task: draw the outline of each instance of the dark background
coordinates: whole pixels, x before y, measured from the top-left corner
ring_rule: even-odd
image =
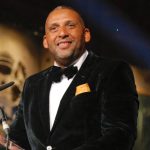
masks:
[[[100,26],[98,29],[95,25],[96,23],[92,21],[91,22],[92,18],[90,18],[88,12],[94,12],[95,10],[91,8],[91,3],[99,3],[100,6],[102,2],[106,2],[110,6],[114,8],[121,17],[129,21],[142,34],[148,43],[150,43],[150,1],[148,0],[104,0],[106,1],[98,0],[80,0],[84,7],[78,9],[77,5],[75,5],[77,0],[0,0],[0,23],[6,24],[14,27],[24,32],[24,34],[28,34],[38,45],[40,47],[42,47],[42,37],[44,33],[44,25],[46,17],[51,9],[58,5],[64,4],[69,5],[75,8],[81,13],[92,32],[92,40],[87,49],[91,49],[97,53],[102,55],[106,57],[119,58],[127,60],[129,63],[134,64],[141,67],[150,68],[150,62],[148,62],[148,58],[150,61],[150,47],[146,47],[147,51],[146,58],[140,58],[135,54],[131,53],[132,49],[131,46],[129,49],[114,39],[114,35],[119,34],[114,30],[114,26],[118,25],[110,25],[111,34],[109,34],[104,30]],[[113,17],[114,13],[107,14],[107,9],[105,15],[110,15],[108,16]],[[83,13],[85,9],[87,13]],[[147,58],[147,62],[143,61]],[[132,39],[128,40],[131,42]],[[123,35],[118,36],[124,36]],[[98,9],[97,12],[98,14]],[[142,57],[145,55],[141,56]],[[135,48],[134,49],[135,52]]]

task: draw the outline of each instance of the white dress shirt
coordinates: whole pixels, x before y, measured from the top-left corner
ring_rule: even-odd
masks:
[[[61,81],[56,83],[57,82],[53,82],[50,89],[49,96],[49,108],[50,124],[50,130],[51,130],[57,113],[60,102],[64,94],[68,88],[72,81],[75,76],[75,75],[70,79],[69,79],[64,75],[62,75]],[[81,56],[79,59],[74,62],[74,67],[75,65],[78,69],[78,71],[85,60],[88,54],[88,53],[87,49]],[[55,61],[54,64],[55,66],[59,66],[58,65]]]

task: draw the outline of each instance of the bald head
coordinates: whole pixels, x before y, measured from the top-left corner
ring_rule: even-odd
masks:
[[[75,13],[80,22],[80,23],[84,28],[85,26],[85,24],[83,19],[79,13],[74,9],[72,7],[61,5],[63,6],[58,6],[51,11],[50,12],[47,17],[45,24],[45,32],[46,30],[46,26],[48,22],[48,20],[53,14],[54,13],[58,10],[61,10],[66,9],[70,10]]]

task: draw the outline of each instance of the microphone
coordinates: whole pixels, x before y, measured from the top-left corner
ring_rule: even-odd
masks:
[[[6,150],[10,149],[19,150],[26,150],[22,148],[18,145],[9,139],[9,125],[6,123],[7,119],[4,111],[2,107],[0,107],[0,118],[2,121],[2,126],[4,131],[6,135],[6,143],[1,143],[6,149]]]
[[[6,149],[7,150],[8,150],[9,144],[9,126],[6,122],[7,118],[6,120],[6,116],[2,107],[0,107],[0,117],[2,121],[2,127],[6,135],[6,147],[5,145]]]
[[[0,85],[0,91],[1,91],[11,86],[16,82],[12,81],[11,82],[4,84]]]
[[[9,126],[6,122],[7,119],[6,116],[2,107],[0,107],[0,117],[2,121],[2,125],[3,129],[7,136],[9,133]]]

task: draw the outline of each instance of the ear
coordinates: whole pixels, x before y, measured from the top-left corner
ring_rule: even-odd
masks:
[[[43,38],[43,44],[44,48],[48,48],[48,43],[47,42],[46,35],[44,35]]]
[[[84,31],[85,33],[84,37],[85,35],[85,42],[88,43],[90,41],[91,37],[90,30],[87,28],[83,29],[86,31]]]

